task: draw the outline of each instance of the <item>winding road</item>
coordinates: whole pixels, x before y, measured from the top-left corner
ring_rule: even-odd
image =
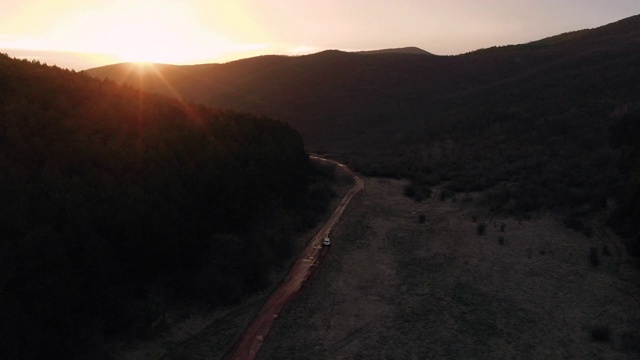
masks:
[[[296,260],[286,278],[275,291],[252,322],[247,328],[233,347],[222,359],[229,360],[253,360],[273,324],[282,309],[293,297],[320,262],[327,249],[324,249],[322,243],[324,238],[329,236],[332,230],[339,220],[354,196],[364,189],[364,181],[353,173],[348,167],[335,161],[312,156],[314,160],[330,162],[334,163],[344,171],[353,177],[355,184],[343,198],[329,219],[312,239]]]

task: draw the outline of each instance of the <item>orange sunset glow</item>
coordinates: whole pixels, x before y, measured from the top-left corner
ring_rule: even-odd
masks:
[[[400,3],[380,0],[370,1],[306,1],[278,0],[269,2],[250,0],[229,1],[107,0],[68,0],[53,2],[46,0],[5,1],[0,4],[0,50],[12,56],[41,60],[52,64],[79,69],[117,62],[140,61],[181,64],[220,62],[264,54],[305,54],[326,49],[365,50],[406,46],[416,46],[438,55],[453,55],[491,46],[526,42],[570,30],[599,26],[640,10],[638,1],[616,1],[614,5],[607,1],[564,1],[560,7],[553,1],[482,1],[472,0],[451,2],[433,1],[409,1]]]

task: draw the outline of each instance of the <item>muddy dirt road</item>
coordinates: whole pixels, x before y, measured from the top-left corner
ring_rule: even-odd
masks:
[[[354,185],[351,189],[343,198],[327,222],[313,238],[295,262],[289,274],[285,280],[276,290],[253,321],[244,332],[236,344],[223,359],[248,360],[253,359],[283,306],[288,303],[330,249],[322,246],[323,239],[330,236],[332,231],[354,196],[364,189],[364,182],[344,165],[334,162],[354,179]],[[334,161],[316,158],[319,161]]]

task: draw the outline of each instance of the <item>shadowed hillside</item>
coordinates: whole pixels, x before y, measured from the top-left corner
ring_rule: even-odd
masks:
[[[315,224],[318,215],[328,204],[332,193],[310,163],[299,134],[285,123],[242,113],[213,109],[148,93],[35,62],[15,60],[0,54],[0,279],[0,359],[49,359],[94,358],[103,354],[101,338],[117,336],[141,337],[162,320],[162,309],[186,301],[213,309],[236,302],[267,287],[293,254],[292,234]]]
[[[522,45],[486,49],[458,56],[433,56],[426,52],[418,53],[396,52],[392,49],[375,52],[348,53],[332,50],[300,57],[264,56],[227,63],[189,66],[160,66],[138,70],[135,65],[123,64],[88,70],[89,74],[99,77],[107,77],[151,90],[219,107],[240,109],[269,115],[289,122],[302,132],[307,147],[312,150],[319,147],[352,149],[354,140],[359,144],[389,143],[389,129],[398,134],[413,133],[416,125],[429,124],[437,120],[450,121],[457,119],[449,113],[454,111],[467,116],[478,111],[478,106],[490,101],[503,107],[512,106],[513,100],[538,108],[538,99],[530,99],[541,86],[551,91],[568,90],[566,86],[599,86],[593,90],[622,81],[628,86],[634,79],[618,79],[604,72],[607,68],[620,74],[629,72],[622,65],[632,65],[636,53],[634,45],[639,41],[638,18],[634,17],[601,28],[570,33]],[[588,84],[574,77],[592,67],[598,71]],[[545,102],[555,107],[564,102],[564,97],[550,96]],[[513,94],[521,94],[516,100],[504,93]]]
[[[613,129],[637,120],[640,89],[640,16],[635,16],[599,28],[568,33],[525,44],[484,49],[457,56],[440,56],[383,51],[379,53],[350,53],[330,51],[299,57],[265,56],[221,64],[189,66],[158,66],[137,72],[126,64],[88,70],[89,75],[108,77],[150,90],[220,107],[240,109],[269,115],[287,122],[302,133],[307,150],[343,154],[359,171],[372,175],[406,177],[414,180],[406,194],[419,200],[430,194],[429,186],[446,183],[448,197],[456,193],[491,189],[485,203],[494,211],[526,216],[536,211],[555,210],[565,213],[567,226],[589,233],[593,231],[588,224],[592,215],[614,203],[628,203],[636,182],[631,175],[638,165],[628,155],[638,152]],[[625,233],[639,234],[636,226]]]

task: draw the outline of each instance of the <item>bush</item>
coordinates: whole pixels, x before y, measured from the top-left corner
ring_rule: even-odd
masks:
[[[584,227],[584,224],[582,219],[580,215],[573,213],[568,215],[563,219],[563,225],[567,228],[572,229],[576,231],[582,231]]]
[[[405,185],[403,189],[404,194],[406,197],[413,198],[416,196],[417,192],[417,188],[412,182],[411,184]]]
[[[449,198],[453,198],[455,197],[455,193],[453,191],[446,189],[445,189],[441,191],[440,196],[440,201],[443,201]]]
[[[611,331],[608,327],[604,326],[600,326],[593,328],[591,331],[591,337],[593,341],[602,342],[607,342],[611,340]]]
[[[486,228],[486,224],[483,222],[479,223],[478,223],[476,227],[476,231],[477,235],[484,235],[485,233]]]
[[[623,243],[628,254],[635,257],[640,257],[640,235],[630,239],[624,239]]]
[[[416,183],[412,181],[411,183],[407,185],[403,188],[403,192],[405,196],[413,199],[418,202],[419,202],[430,197],[432,190],[426,185],[421,185]]]
[[[597,248],[593,247],[590,248],[589,258],[590,264],[594,267],[596,267],[600,265],[600,261],[599,259],[598,252]]]

